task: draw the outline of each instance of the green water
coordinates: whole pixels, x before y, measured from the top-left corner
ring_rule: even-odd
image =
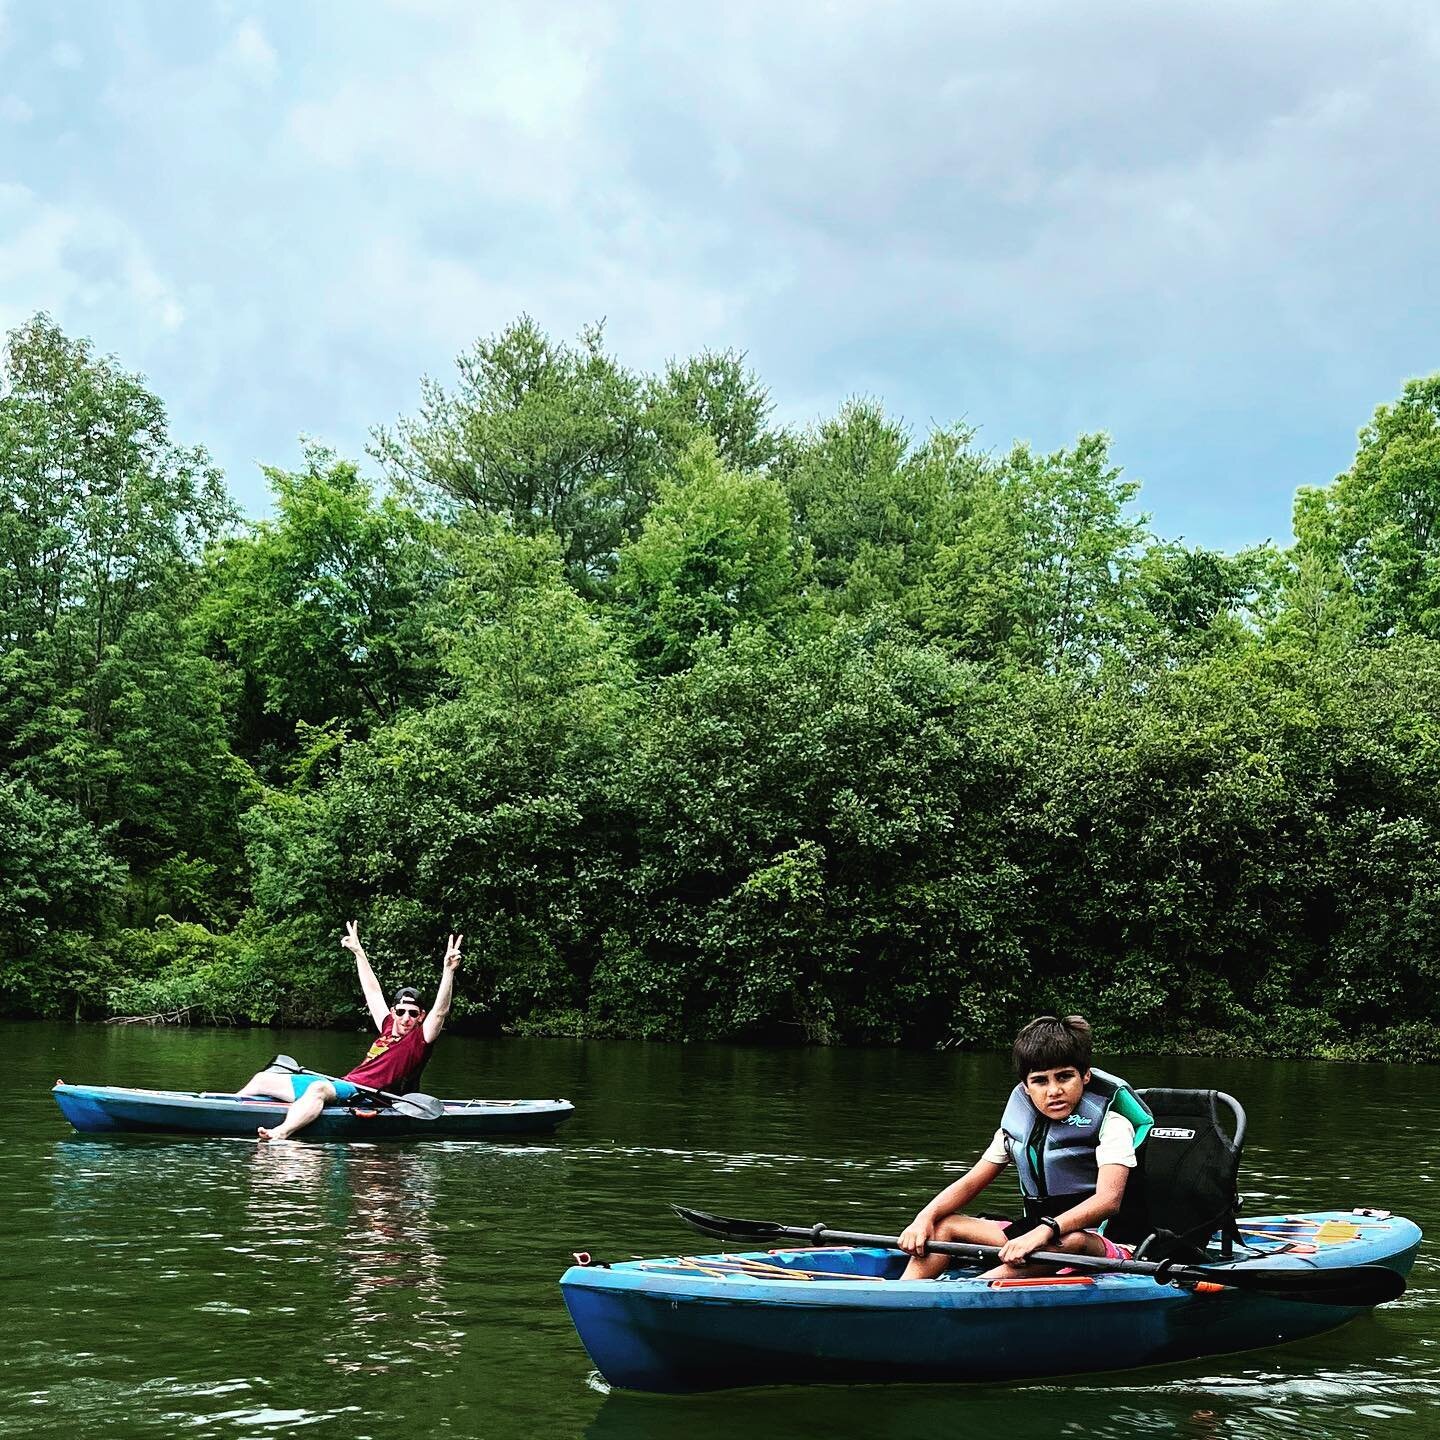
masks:
[[[984,1146],[1009,1083],[1002,1057],[446,1038],[425,1077],[434,1094],[571,1098],[578,1113],[554,1140],[496,1145],[451,1141],[386,1146],[75,1136],[46,1092],[54,1079],[173,1088],[231,1088],[281,1049],[333,1074],[359,1058],[363,1037],[313,1032],[229,1032],[0,1024],[16,1099],[0,1115],[0,1171],[5,1183],[0,1310],[0,1433],[21,1435],[378,1438],[407,1432],[514,1440],[553,1435],[613,1440],[758,1440],[767,1436],[1039,1437],[1043,1436],[1428,1437],[1440,1427],[1440,1305],[1428,1245],[1402,1301],[1314,1342],[1183,1366],[1026,1387],[792,1388],[674,1398],[605,1393],[570,1326],[555,1282],[576,1248],[611,1259],[694,1248],[663,1207],[671,1198],[734,1214],[893,1232]],[[1429,1068],[1127,1058],[1114,1066],[1136,1083],[1214,1085],[1239,1095],[1251,1115],[1243,1183],[1251,1213],[1374,1204],[1407,1214],[1440,1236],[1435,1184],[1440,1164]]]

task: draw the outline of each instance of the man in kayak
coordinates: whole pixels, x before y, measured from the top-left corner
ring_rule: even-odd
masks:
[[[341,1080],[328,1080],[318,1075],[265,1070],[252,1077],[239,1093],[268,1096],[290,1102],[284,1121],[274,1128],[258,1127],[258,1138],[269,1142],[288,1139],[316,1119],[327,1103],[355,1098],[361,1087],[400,1093],[414,1089],[445,1024],[452,1003],[455,974],[460,963],[462,935],[450,934],[443,960],[440,980],[432,1007],[426,1012],[418,991],[408,985],[397,990],[389,1006],[361,944],[356,921],[350,921],[340,943],[355,956],[361,988],[378,1034],[363,1060]]]
[[[929,1239],[999,1247],[1002,1264],[986,1276],[1005,1279],[1029,1273],[1023,1262],[1037,1250],[1124,1258],[1128,1253],[1095,1229],[1119,1211],[1130,1170],[1136,1166],[1136,1147],[1150,1127],[1149,1111],[1123,1080],[1091,1067],[1091,1026],[1080,1016],[1041,1016],[1023,1027],[1014,1043],[1013,1058],[1019,1079],[990,1145],[969,1172],[930,1200],[900,1237],[900,1247],[912,1256],[901,1279],[933,1279],[948,1268],[950,1256],[924,1253]],[[1024,1201],[1023,1217],[1009,1219],[960,1213],[1012,1163],[1016,1168]]]

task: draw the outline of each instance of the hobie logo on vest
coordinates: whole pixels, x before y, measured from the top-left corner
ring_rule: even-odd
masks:
[[[1065,1125],[1082,1127],[1091,1125],[1093,1123],[1091,1119],[1077,1113],[1073,1113],[1064,1120]]]
[[[1150,1139],[1187,1140],[1193,1139],[1196,1133],[1193,1129],[1174,1127],[1152,1127],[1149,1133]]]

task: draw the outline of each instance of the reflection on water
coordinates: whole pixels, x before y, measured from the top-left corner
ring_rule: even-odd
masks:
[[[577,1116],[553,1141],[491,1145],[456,1140],[394,1145],[73,1136],[46,1091],[53,1078],[189,1088],[252,1069],[278,1047],[332,1072],[345,1063],[354,1037],[0,1025],[0,1044],[19,1061],[14,1103],[0,1112],[0,1173],[5,1176],[0,1434],[123,1437],[391,1437],[399,1429],[502,1440],[584,1435],[604,1440],[751,1440],[795,1436],[1034,1440],[1070,1436],[1269,1440],[1430,1437],[1440,1419],[1440,1297],[1428,1245],[1402,1303],[1306,1344],[1180,1367],[1018,1387],[777,1389],[680,1398],[606,1394],[573,1334],[555,1283],[574,1249],[608,1259],[679,1252],[695,1243],[664,1208],[673,1199],[728,1213],[892,1232],[984,1145],[1009,1080],[1001,1057],[447,1039],[426,1077],[436,1094],[571,1095]],[[1440,1236],[1440,1136],[1414,1095],[1427,1093],[1433,1070],[1130,1058],[1120,1068],[1139,1084],[1220,1084],[1242,1097],[1252,1118],[1243,1184],[1251,1213],[1378,1204],[1409,1214]]]
[[[250,1172],[252,1232],[268,1235],[273,1242],[307,1232],[331,1234],[336,1280],[349,1292],[342,1301],[348,1322],[341,1334],[318,1337],[325,1360],[341,1369],[380,1374],[408,1362],[410,1349],[419,1344],[430,1355],[457,1355],[460,1347],[458,1312],[444,1300],[444,1256],[436,1241],[436,1181],[433,1160],[419,1147],[396,1149],[304,1144],[254,1145]]]
[[[50,1140],[34,1147],[49,1191],[44,1203],[21,1207],[49,1229],[55,1258],[43,1288],[30,1289],[0,1324],[11,1354],[0,1387],[0,1430],[23,1413],[26,1433],[153,1433],[177,1426],[194,1435],[271,1434],[343,1421],[340,1433],[361,1438],[371,1432],[354,1417],[381,1418],[378,1398],[407,1376],[459,1412],[471,1408],[462,1377],[465,1342],[476,1312],[492,1306],[520,1327],[536,1293],[548,1293],[552,1265],[518,1285],[495,1255],[508,1247],[503,1220],[522,1202],[547,1208],[564,1185],[565,1154],[553,1144],[493,1146],[455,1140],[422,1145],[261,1144],[244,1140],[114,1136]]]
[[[1175,1367],[1083,1382],[991,1388],[876,1386],[839,1390],[779,1389],[716,1393],[700,1397],[649,1397],[616,1392],[605,1396],[583,1434],[590,1440],[693,1440],[698,1435],[790,1436],[840,1434],[898,1440],[952,1440],[966,1436],[1082,1436],[1105,1440],[1154,1435],[1200,1440],[1353,1440],[1357,1436],[1432,1436],[1437,1398],[1433,1382],[1416,1387],[1366,1368],[1332,1371],[1306,1346],[1305,1354],[1293,1368],[1246,1364],[1244,1356],[1227,1361],[1235,1368],[1222,1374],[1201,1364],[1172,1379]]]

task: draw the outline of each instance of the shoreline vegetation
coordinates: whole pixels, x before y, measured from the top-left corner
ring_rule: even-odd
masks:
[[[964,423],[914,432],[866,399],[799,430],[773,425],[770,396],[737,353],[704,353],[640,375],[610,355],[598,327],[559,343],[524,317],[462,355],[449,381],[423,380],[416,413],[377,428],[364,458],[308,446],[301,470],[267,469],[273,516],[245,523],[204,449],[172,441],[163,402],[136,376],[39,315],[6,336],[0,378],[0,1014],[92,1020],[167,1015],[202,1024],[346,1025],[354,1002],[339,926],[356,917],[385,985],[430,972],[453,928],[473,941],[452,1021],[472,1033],[991,1049],[1039,1010],[1084,1011],[1104,1049],[1422,1061],[1440,1057],[1440,375],[1409,382],[1362,427],[1352,467],[1296,494],[1293,542],[1223,553],[1157,537],[1100,433],[1052,453],[984,450]]]
[[[1341,1036],[1338,1025],[1311,1026],[1313,1016],[1302,1017],[1310,1032],[1274,1031],[1260,1026],[1243,1032],[1195,1031],[1187,1034],[1113,1031],[1100,1034],[1106,1054],[1254,1059],[1285,1059],[1353,1063],[1426,1063],[1435,1059],[1429,1024],[1410,1023]],[[223,1017],[198,1017],[188,1008],[166,1014],[109,1016],[102,1022],[78,1020],[73,1023],[103,1023],[107,1025],[182,1028],[198,1025],[210,1028],[257,1028],[247,1021]],[[622,1040],[636,1037],[591,1032],[583,1028],[572,1031],[543,1027],[512,1027],[508,1033],[533,1039],[580,1040]],[[936,1050],[1008,1054],[1003,1045],[953,1041],[936,1044]],[[487,1031],[473,1022],[451,1027],[457,1034],[483,1034]],[[688,1039],[644,1038],[647,1044],[691,1043]],[[364,1030],[334,1022],[327,1028]]]

